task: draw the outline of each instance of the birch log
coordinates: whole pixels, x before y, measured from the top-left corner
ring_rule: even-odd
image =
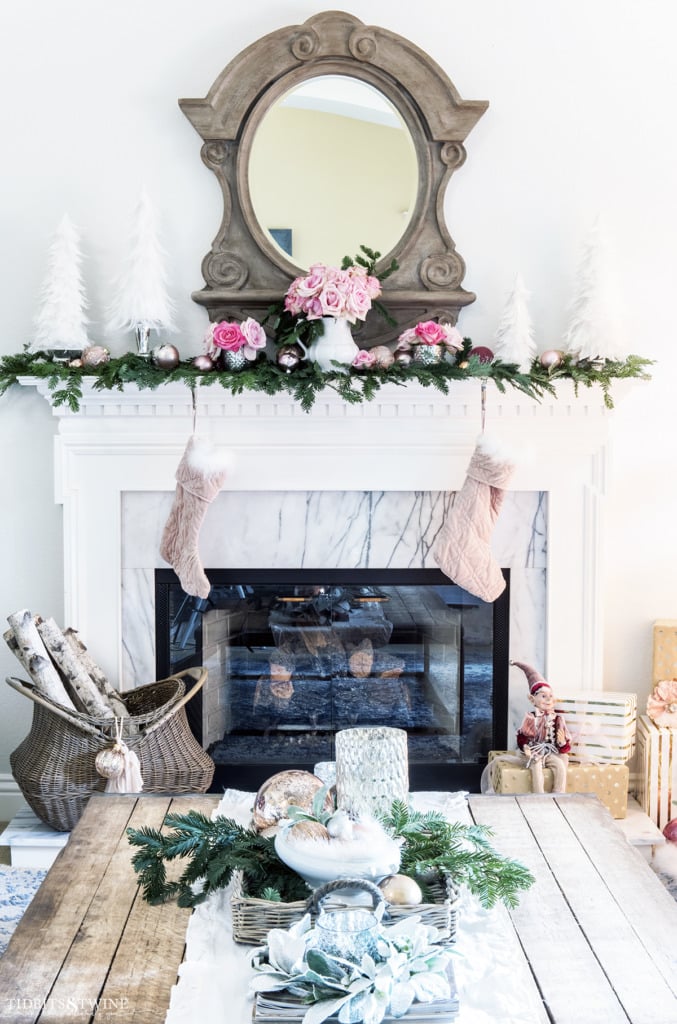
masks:
[[[93,659],[86,645],[82,642],[76,629],[69,627],[64,630],[63,635],[68,645],[82,664],[99,691],[112,709],[115,716],[127,718],[128,712],[123,700],[111,684],[102,670]]]
[[[50,660],[46,649],[38,632],[31,612],[25,608],[6,617],[19,648],[17,655],[28,671],[40,692],[54,702],[73,711],[77,710],[66,689],[58,672]]]
[[[49,654],[64,676],[68,684],[73,690],[83,707],[85,713],[95,718],[111,719],[115,717],[113,711],[93,682],[83,664],[75,655],[62,632],[53,618],[38,620],[37,630]]]

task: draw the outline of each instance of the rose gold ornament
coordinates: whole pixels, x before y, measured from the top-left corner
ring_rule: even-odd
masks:
[[[276,361],[288,374],[298,367],[302,361],[304,356],[303,351],[299,345],[295,344],[281,346],[276,355]]]
[[[395,360],[395,357],[392,351],[385,345],[376,345],[370,350],[372,355],[374,356],[374,366],[380,369],[387,369],[392,366]]]
[[[539,362],[544,369],[551,370],[558,368],[561,364],[563,360],[563,355],[561,351],[557,350],[546,350],[539,356]]]
[[[106,347],[98,345],[93,345],[84,349],[81,356],[81,362],[83,367],[96,367],[107,363],[110,359],[110,352]]]
[[[468,354],[469,356],[478,358],[481,363],[490,363],[494,357],[492,350],[485,346],[478,346],[471,348]]]
[[[151,352],[151,362],[158,368],[164,370],[171,370],[177,367],[180,359],[178,349],[173,345],[167,344],[154,347]]]
[[[407,367],[411,364],[412,360],[412,355],[410,351],[401,350],[395,353],[395,362],[403,367]]]
[[[203,372],[212,372],[215,368],[215,364],[212,358],[207,354],[200,354],[193,358],[191,365],[197,370]]]

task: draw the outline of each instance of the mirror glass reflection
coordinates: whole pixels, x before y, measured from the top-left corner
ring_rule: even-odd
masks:
[[[382,93],[359,79],[340,75],[310,77],[280,98],[263,117],[252,142],[248,172],[250,194],[255,216],[276,247],[303,270],[318,261],[338,266],[344,255],[354,255],[362,243],[386,255],[400,240],[414,212],[418,186],[418,167],[413,139],[399,112]]]

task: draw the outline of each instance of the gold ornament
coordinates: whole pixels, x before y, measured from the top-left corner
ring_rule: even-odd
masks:
[[[292,804],[308,811],[311,810],[314,796],[323,785],[322,781],[311,773],[293,769],[275,774],[263,783],[255,797],[252,819],[254,828],[259,831],[277,824],[281,818],[286,817],[287,808]],[[333,805],[331,798],[328,794],[324,809],[331,810]]]
[[[458,365],[460,369],[467,369],[470,363],[466,360],[462,360],[464,361],[459,362]]]
[[[118,741],[112,747],[106,747],[97,754],[95,760],[95,767],[98,774],[104,778],[118,778],[124,770],[125,766],[125,752]]]
[[[422,903],[422,890],[416,881],[408,876],[400,874],[396,874],[387,877],[378,884],[385,899],[393,905],[418,905]]]
[[[290,840],[299,841],[318,841],[316,840],[328,841],[330,837],[327,828],[318,821],[302,820],[295,823],[291,828],[289,834]]]
[[[99,345],[93,345],[84,349],[80,358],[83,367],[97,367],[106,363],[110,360],[110,352],[106,347]]]

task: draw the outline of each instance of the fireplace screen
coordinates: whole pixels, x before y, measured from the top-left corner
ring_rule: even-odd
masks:
[[[274,772],[291,767],[311,769],[315,763],[334,759],[334,733],[355,726],[387,725],[407,730],[411,786],[462,786],[475,789],[489,749],[504,747],[507,721],[508,588],[493,606],[476,599],[435,570],[242,571],[209,571],[212,589],[206,601],[186,596],[171,571],[157,572],[158,678],[194,664],[206,664],[210,676],[199,707],[192,709],[191,722],[217,764],[217,785],[256,786]]]

